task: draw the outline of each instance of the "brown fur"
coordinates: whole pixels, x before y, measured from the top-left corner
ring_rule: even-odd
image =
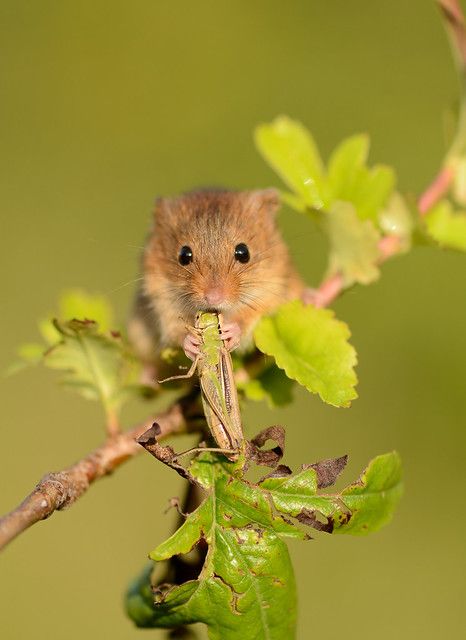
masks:
[[[217,288],[223,289],[225,301],[217,310],[222,312],[225,320],[238,322],[246,340],[255,324],[261,316],[272,311],[286,300],[297,298],[302,294],[303,284],[291,262],[287,248],[275,224],[275,213],[279,206],[278,193],[272,189],[258,191],[197,191],[173,198],[162,198],[157,202],[154,225],[147,241],[142,260],[143,283],[138,295],[134,314],[130,327],[130,333],[140,352],[149,360],[163,347],[171,345],[179,346],[186,334],[186,324],[193,324],[195,312],[210,308],[204,297],[208,289]],[[243,264],[234,259],[235,246],[240,243],[246,243],[250,252],[250,261]],[[180,265],[178,259],[180,248],[186,244],[193,250],[193,261],[187,266]]]

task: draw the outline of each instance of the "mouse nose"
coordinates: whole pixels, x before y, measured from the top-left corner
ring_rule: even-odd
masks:
[[[225,298],[225,293],[223,287],[215,286],[208,289],[205,294],[205,298],[208,304],[215,306],[220,304],[224,302]]]

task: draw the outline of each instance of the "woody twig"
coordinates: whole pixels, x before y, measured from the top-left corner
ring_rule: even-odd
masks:
[[[160,428],[159,438],[162,439],[170,435],[192,430],[186,418],[187,406],[181,399],[160,415],[155,416],[127,431],[109,439],[95,450],[71,466],[61,471],[47,474],[17,508],[0,519],[0,550],[33,524],[50,516],[56,511],[66,509],[79,499],[95,481],[111,473],[126,461],[143,450],[136,440],[156,421]]]

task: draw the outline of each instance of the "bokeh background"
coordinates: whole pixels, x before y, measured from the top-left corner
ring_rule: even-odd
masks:
[[[325,158],[343,136],[366,130],[372,138],[371,160],[395,165],[402,191],[417,193],[431,180],[446,148],[445,127],[456,100],[457,86],[446,38],[434,2],[423,0],[244,1],[116,1],[0,0],[0,56],[1,366],[13,361],[16,344],[36,338],[35,320],[54,309],[59,292],[73,285],[110,296],[121,324],[125,321],[137,275],[138,256],[156,195],[174,194],[197,185],[215,184],[243,188],[280,184],[253,148],[253,126],[283,113],[301,120],[314,132]],[[465,480],[466,256],[424,248],[388,263],[378,284],[352,290],[334,305],[339,317],[349,323],[359,355],[359,398],[349,410],[330,408],[302,391],[291,408],[273,411],[262,405],[247,406],[244,417],[251,431],[278,422],[288,427],[288,465],[349,453],[351,460],[345,479],[352,480],[373,455],[396,448],[404,459],[406,494],[391,526],[367,538],[320,536],[312,542],[291,545],[298,580],[300,603],[298,638],[390,639],[459,637],[464,626],[464,532],[466,517],[460,502]],[[163,515],[169,497],[182,493],[182,481],[143,454],[97,485],[74,507],[29,530],[0,556],[0,636],[6,640],[163,637],[163,631],[137,631],[123,614],[122,597],[127,584],[145,563],[146,555],[169,531],[175,515]],[[59,388],[52,372],[35,369],[1,380],[0,513],[14,507],[46,471],[61,469],[99,444],[103,436],[99,408]],[[279,218],[296,260],[309,282],[318,283],[325,265],[325,244],[310,224],[296,213],[284,209]],[[127,426],[148,414],[151,407],[133,406],[124,414]]]

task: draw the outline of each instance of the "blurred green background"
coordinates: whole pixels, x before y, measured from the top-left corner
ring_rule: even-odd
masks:
[[[455,103],[457,87],[446,38],[434,2],[424,0],[282,1],[121,2],[0,0],[0,178],[2,306],[1,367],[13,360],[16,344],[36,338],[35,321],[54,308],[59,292],[72,285],[109,295],[123,324],[133,292],[139,253],[155,197],[209,183],[245,189],[279,183],[252,147],[253,126],[283,113],[302,120],[314,133],[325,156],[343,136],[366,130],[372,138],[371,160],[395,165],[401,189],[417,194],[432,178],[445,150],[444,116]],[[349,410],[330,408],[302,391],[293,407],[273,412],[261,405],[247,406],[244,418],[251,432],[277,422],[288,427],[288,465],[349,453],[352,460],[345,479],[352,480],[373,455],[396,448],[402,453],[407,493],[391,526],[367,538],[320,536],[312,542],[291,545],[298,579],[300,605],[298,638],[390,639],[459,637],[464,626],[464,567],[462,563],[466,515],[459,503],[466,472],[464,456],[466,335],[465,256],[424,248],[386,264],[380,283],[351,291],[335,304],[338,316],[349,323],[359,355],[359,398]],[[164,637],[161,631],[137,631],[125,617],[121,601],[127,583],[144,564],[147,554],[169,531],[175,515],[163,513],[169,497],[182,493],[182,481],[144,454],[98,484],[67,513],[59,513],[25,533],[0,556],[0,636],[6,640]],[[57,470],[85,454],[103,439],[99,408],[59,388],[50,371],[32,370],[1,381],[0,513],[14,507],[47,470]],[[297,214],[284,209],[280,220],[297,262],[310,283],[318,283],[325,264],[325,245],[312,226]],[[128,426],[151,411],[136,405],[125,413]]]

